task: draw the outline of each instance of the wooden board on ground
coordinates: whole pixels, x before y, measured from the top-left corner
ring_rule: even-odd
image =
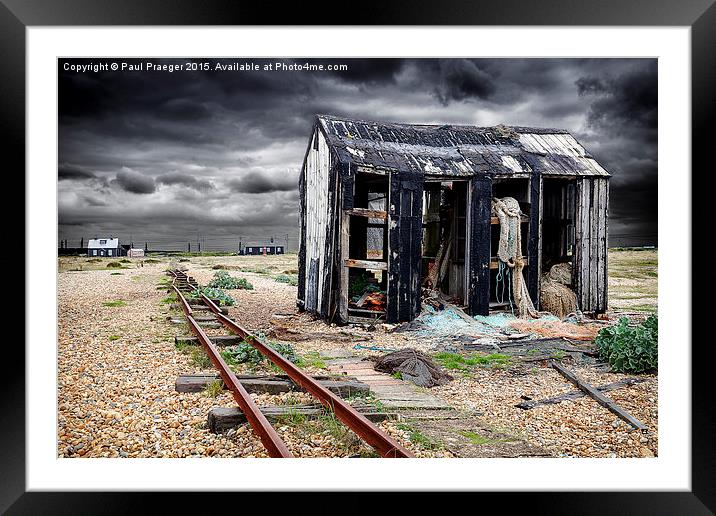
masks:
[[[280,375],[263,377],[243,375],[236,375],[242,385],[249,393],[264,394],[277,394],[302,390],[287,377]],[[368,385],[355,379],[342,378],[314,377],[319,383],[339,396],[344,397],[367,395],[371,390]],[[202,392],[208,384],[221,379],[218,375],[182,375],[177,378],[175,388],[177,392]]]
[[[210,432],[215,433],[219,433],[246,423],[247,419],[239,407],[214,407],[209,411],[207,423]],[[299,415],[309,419],[315,419],[327,413],[325,411],[321,405],[295,405],[293,406],[266,406],[260,408],[261,412],[265,415],[269,422],[274,423],[279,422],[284,418],[289,418],[294,415]],[[398,416],[392,413],[378,412],[372,409],[358,409],[366,418],[375,423],[383,421],[387,419],[394,419]]]

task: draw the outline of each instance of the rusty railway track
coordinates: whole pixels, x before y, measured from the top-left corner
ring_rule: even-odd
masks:
[[[220,323],[249,343],[274,364],[283,370],[293,382],[317,398],[323,406],[332,411],[337,417],[383,457],[394,458],[414,457],[412,453],[378,428],[349,404],[312,378],[260,339],[223,314],[218,306],[209,298],[202,293],[201,299]],[[182,292],[182,288],[191,289],[198,287],[183,271],[173,270],[169,272],[173,277],[172,287],[176,293],[193,332],[200,342],[253,429],[262,442],[271,457],[292,457],[291,453],[225,362],[216,347],[193,316],[193,310]]]

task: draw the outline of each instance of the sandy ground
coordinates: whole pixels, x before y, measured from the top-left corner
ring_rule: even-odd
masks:
[[[171,312],[166,291],[158,287],[167,267],[182,266],[203,285],[209,281],[220,266],[252,283],[255,289],[227,291],[238,303],[229,309],[230,316],[248,329],[292,344],[299,354],[321,353],[325,356],[344,353],[366,356],[381,355],[380,351],[355,349],[356,345],[395,349],[411,346],[430,352],[445,349],[445,337],[428,338],[411,333],[391,333],[391,327],[331,326],[295,309],[296,287],[276,281],[276,275],[296,273],[296,255],[274,257],[215,256],[119,262],[120,268],[106,268],[110,260],[90,262],[87,258],[61,258],[59,280],[58,406],[59,416],[57,455],[65,457],[116,457],[265,456],[265,450],[247,425],[219,436],[206,431],[206,415],[211,406],[236,406],[227,392],[213,398],[206,393],[179,394],[173,390],[177,375],[201,371],[189,353],[176,350],[172,338],[187,331],[166,321]],[[494,428],[511,432],[560,456],[617,457],[646,457],[658,454],[657,378],[651,375],[645,383],[608,393],[616,401],[651,428],[648,434],[637,432],[588,397],[525,411],[513,406],[527,396],[536,400],[575,389],[555,371],[537,362],[527,367],[476,367],[450,383],[431,390],[459,410],[478,414]],[[610,252],[610,308],[629,311],[656,306],[656,251],[622,252]],[[322,456],[371,455],[370,449],[320,425],[307,423],[299,425],[277,425],[277,429],[296,456]],[[410,440],[410,433],[397,423],[381,425],[419,456],[450,456],[446,451],[427,449]],[[576,371],[597,386],[628,376],[609,374],[584,365]],[[294,395],[256,398],[260,404],[296,404]],[[301,335],[301,339],[283,339],[277,329],[288,329]],[[636,280],[644,291],[629,292]],[[629,296],[641,295],[631,306]]]
[[[617,250],[611,249],[608,255],[609,309],[617,312],[641,312],[646,314],[656,312],[658,303],[658,254],[656,249],[640,250]]]

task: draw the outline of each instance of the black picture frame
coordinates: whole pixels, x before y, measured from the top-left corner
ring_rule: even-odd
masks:
[[[21,0],[0,0],[0,101],[5,163],[16,170],[25,170],[25,29],[32,26],[189,25],[276,25],[306,23],[313,25],[468,25],[691,26],[692,118],[692,162],[707,164],[712,144],[714,95],[716,91],[716,6],[713,0],[591,0],[578,3],[568,0],[477,2],[468,0],[435,2],[426,0],[361,4],[360,9],[343,10],[326,2],[276,4],[227,0]],[[523,504],[536,514],[713,514],[716,508],[714,405],[710,398],[710,361],[692,358],[692,491],[670,492],[509,493],[481,493],[470,498],[485,510],[494,502],[503,508],[508,497],[510,510]],[[124,514],[149,512],[154,502],[181,504],[182,512],[212,512],[205,497],[191,497],[186,493],[96,493],[25,492],[25,350],[7,342],[5,360],[12,360],[13,366],[4,368],[4,382],[0,405],[0,469],[0,512],[11,514]],[[368,500],[359,493],[347,493],[341,497],[341,507],[362,511],[384,503]],[[296,509],[303,499],[294,495],[289,499],[271,497],[271,510]],[[211,505],[229,503],[240,511],[244,495],[212,495]],[[401,512],[424,503],[425,493],[400,498]],[[18,181],[23,193],[25,181]],[[15,236],[24,243],[24,234]],[[25,299],[27,307],[35,300]]]

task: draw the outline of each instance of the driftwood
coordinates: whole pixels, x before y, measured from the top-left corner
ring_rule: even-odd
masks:
[[[580,390],[576,390],[560,395],[540,400],[529,400],[516,404],[515,407],[527,410],[540,406],[552,404],[557,404],[566,401],[571,401],[586,396],[586,393]],[[622,380],[608,384],[597,386],[596,389],[601,392],[607,392],[647,381],[646,379],[636,378],[627,378]]]
[[[574,372],[567,369],[559,363],[553,360],[551,366],[581,390],[591,397],[601,405],[606,408],[636,429],[643,431],[647,431],[648,427],[635,418],[625,410],[590,384],[585,382],[577,376]]]

